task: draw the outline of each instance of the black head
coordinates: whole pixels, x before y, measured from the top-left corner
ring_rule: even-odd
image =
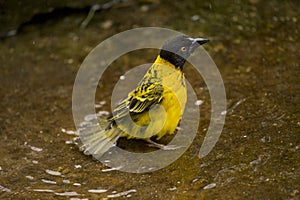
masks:
[[[163,46],[161,51],[160,52],[160,57],[168,61],[177,67],[181,68],[182,69],[185,62],[188,57],[193,53],[195,49],[201,45],[206,43],[210,40],[202,38],[191,38],[183,35],[171,39],[166,42]]]

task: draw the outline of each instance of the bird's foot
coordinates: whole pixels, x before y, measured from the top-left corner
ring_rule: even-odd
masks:
[[[165,145],[157,143],[151,140],[147,140],[147,142],[149,142],[148,146],[151,147],[160,148],[158,149],[167,150],[175,150],[183,147],[185,146],[170,145]]]

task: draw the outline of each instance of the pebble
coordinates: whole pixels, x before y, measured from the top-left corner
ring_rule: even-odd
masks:
[[[42,182],[50,184],[58,184],[56,183],[58,182],[49,180],[43,179],[41,179]]]
[[[27,175],[29,176],[24,176],[28,179],[33,180],[34,178],[34,177]]]
[[[144,6],[140,6],[142,7],[140,8],[142,12],[146,12],[149,11],[149,6],[147,5],[142,5]]]
[[[216,187],[216,183],[212,183],[207,185],[202,189],[207,190],[205,189],[210,189]]]
[[[88,192],[93,193],[103,193],[108,191],[105,189],[91,189],[89,190],[88,191]]]
[[[44,149],[36,147],[28,145],[31,149],[32,150],[38,152],[40,152]]]
[[[50,170],[46,169],[45,171],[47,171],[45,172],[51,175],[57,176],[61,176],[61,172]]]
[[[134,189],[130,190],[118,193],[106,196],[109,198],[114,198],[128,195],[130,193],[137,192],[137,190]]]
[[[63,192],[61,193],[53,193],[59,196],[76,196],[81,195],[76,192]]]
[[[200,18],[200,16],[198,15],[193,15],[191,18],[192,21],[198,21]]]
[[[104,29],[108,29],[112,27],[113,23],[113,21],[111,20],[108,20],[104,21],[102,24],[101,22],[101,27]]]
[[[203,103],[203,101],[201,100],[197,100],[195,103],[196,106],[202,105]]]

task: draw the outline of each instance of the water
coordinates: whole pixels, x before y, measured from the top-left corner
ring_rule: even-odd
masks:
[[[133,0],[107,11],[97,13],[85,29],[79,28],[86,13],[73,14],[64,18],[54,19],[41,24],[30,24],[14,37],[0,41],[0,70],[1,74],[0,83],[1,108],[0,117],[0,199],[51,199],[55,198],[84,199],[114,198],[119,199],[268,199],[299,199],[300,161],[299,147],[300,143],[299,77],[300,73],[299,58],[299,4],[295,1],[270,1],[251,0],[247,1],[198,2],[150,1],[137,3]],[[205,46],[219,68],[226,88],[228,110],[223,113],[227,115],[224,129],[216,146],[210,154],[202,159],[197,157],[209,124],[210,114],[210,100],[207,88],[201,77],[195,76],[192,68],[188,65],[185,70],[186,76],[199,95],[197,103],[201,110],[201,118],[199,130],[193,144],[183,156],[172,164],[161,170],[144,174],[131,174],[108,168],[91,157],[83,154],[72,141],[77,134],[73,122],[71,104],[72,89],[77,70],[86,55],[102,40],[118,32],[140,26],[166,26],[193,36],[204,36],[210,38],[211,42]],[[120,79],[131,66],[151,62],[156,53],[153,49],[126,55],[117,60],[105,74],[109,78],[102,81],[96,96],[96,109],[101,111],[98,116],[106,115],[110,108],[110,95],[115,83]],[[109,28],[104,28],[101,24],[108,20],[112,22]],[[15,22],[6,15],[4,25]],[[32,13],[29,8],[24,19]],[[22,19],[21,12],[17,12],[18,18]],[[10,9],[4,5],[3,9]]]

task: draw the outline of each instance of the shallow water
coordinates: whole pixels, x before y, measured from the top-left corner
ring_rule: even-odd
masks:
[[[24,26],[17,35],[0,41],[1,102],[0,123],[0,199],[112,199],[300,199],[300,152],[300,109],[299,105],[300,95],[299,37],[300,21],[298,13],[300,6],[296,1],[268,1],[252,0],[246,1],[182,2],[149,0],[151,1],[131,1],[118,5],[107,11],[98,12],[85,29],[80,28],[80,24],[86,16],[86,12],[71,13],[65,17],[50,19],[43,23],[34,23]],[[167,27],[190,35],[207,37],[212,41],[204,47],[210,54],[220,70],[226,90],[228,108],[225,126],[217,144],[209,155],[201,159],[197,156],[209,124],[211,104],[207,87],[201,77],[195,77],[192,67],[186,66],[186,76],[197,93],[200,101],[201,119],[198,133],[191,147],[177,160],[165,168],[151,173],[135,174],[121,172],[116,169],[109,169],[99,162],[83,154],[72,142],[75,132],[72,114],[72,89],[77,71],[86,55],[98,44],[106,38],[124,30],[145,26],[156,26]],[[110,111],[110,95],[115,83],[132,66],[151,62],[156,55],[156,51],[150,50],[125,55],[119,59],[105,72],[109,79],[104,79],[99,85],[96,97],[97,110]],[[18,6],[4,4],[2,10],[16,10],[15,14],[21,19],[29,20],[27,16],[32,14],[29,8],[25,17]],[[20,21],[12,20],[1,12],[2,22],[9,29]],[[35,12],[44,10],[37,5],[31,5],[36,7]],[[71,4],[75,6],[85,6],[80,4]]]

